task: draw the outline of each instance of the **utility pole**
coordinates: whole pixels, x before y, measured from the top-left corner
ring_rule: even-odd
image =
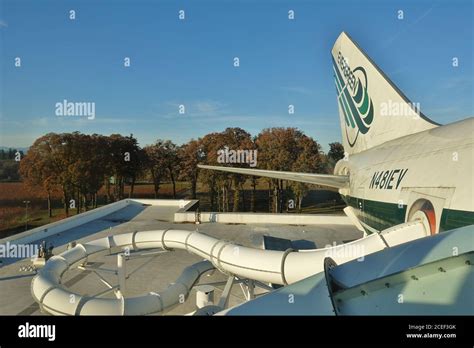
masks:
[[[31,202],[29,201],[24,201],[22,202],[26,205],[25,208],[25,232],[28,228],[28,204]]]

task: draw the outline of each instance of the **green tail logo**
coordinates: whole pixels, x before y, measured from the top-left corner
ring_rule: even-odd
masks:
[[[363,67],[358,67],[353,70],[351,70],[345,59],[339,51],[337,61],[333,61],[333,65],[335,82],[338,95],[338,101],[345,117],[346,129],[346,136],[350,147],[354,146],[360,133],[365,134],[368,132],[373,119],[374,110],[372,101],[368,93],[368,83],[366,71]],[[357,132],[348,132],[348,128],[354,130],[357,125]]]

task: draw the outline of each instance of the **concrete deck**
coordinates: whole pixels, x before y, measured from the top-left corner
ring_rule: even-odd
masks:
[[[351,225],[313,225],[301,226],[277,224],[229,224],[207,223],[196,225],[188,223],[173,223],[173,215],[179,208],[175,206],[150,206],[138,205],[131,205],[104,217],[46,238],[44,239],[55,244],[54,255],[64,251],[68,242],[72,241],[85,242],[109,235],[141,230],[165,229],[170,228],[188,230],[197,230],[217,238],[235,241],[243,245],[261,248],[264,235],[296,240],[303,244],[305,240],[315,243],[318,248],[334,243],[338,244],[359,238],[363,234]],[[163,290],[178,277],[184,268],[201,259],[182,250],[178,250],[151,257],[127,260],[127,273],[131,273],[127,283],[126,296],[136,296],[147,292]],[[20,271],[20,267],[31,264],[30,260],[4,259],[3,265],[0,269],[0,315],[42,315],[30,292],[30,285],[34,272]],[[66,272],[62,282],[74,292],[92,295],[107,289],[94,272],[75,269]],[[116,256],[108,253],[99,253],[90,258],[88,266],[99,269],[116,269]],[[186,314],[195,310],[195,290],[193,290],[184,304],[176,307],[164,314]],[[226,276],[217,271],[202,276],[198,284],[226,281]],[[243,292],[237,283],[232,290],[228,305],[232,306],[244,301]],[[115,274],[98,272],[114,285],[117,283]],[[215,299],[216,304],[225,285],[216,286]]]

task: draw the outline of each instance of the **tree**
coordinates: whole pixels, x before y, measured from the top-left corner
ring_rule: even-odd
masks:
[[[92,202],[92,207],[97,207],[97,193],[103,185],[104,177],[109,176],[109,154],[107,146],[108,142],[107,137],[96,134],[89,136],[83,137],[82,149],[84,150],[83,155],[79,155],[79,158],[83,160],[82,173],[83,173],[80,177],[80,189],[82,196],[85,210],[88,210],[88,201]]]
[[[50,133],[37,139],[21,162],[20,168],[23,177],[28,185],[41,185],[48,195],[49,212],[51,216],[51,204],[50,197],[52,189],[59,187],[63,193],[63,200],[66,216],[68,216],[70,206],[76,208],[77,213],[88,209],[88,202],[92,201],[92,206],[97,207],[97,194],[103,183],[104,178],[114,174],[116,195],[122,198],[124,177],[135,177],[139,163],[139,148],[136,141],[133,137],[123,137],[119,135],[114,135],[109,138],[99,135],[86,135],[79,132],[58,134]]]
[[[272,128],[265,129],[257,136],[256,143],[259,153],[259,167],[268,170],[286,171],[303,172],[307,173],[324,172],[325,168],[325,160],[319,144],[299,130],[295,128]],[[275,212],[283,212],[284,203],[287,199],[287,190],[290,186],[298,201],[299,210],[301,208],[301,203],[310,186],[304,184],[291,182],[285,186],[283,180],[271,179],[267,179],[269,186],[269,210]]]
[[[298,140],[297,145],[297,152],[298,156],[292,166],[292,171],[297,172],[312,173],[316,173],[324,171],[324,163],[323,156],[320,145],[314,140],[306,135],[302,135]],[[294,194],[297,201],[298,211],[301,212],[303,198],[306,196],[309,190],[309,185],[301,182],[291,182],[290,185],[291,189]]]
[[[146,166],[150,173],[154,186],[154,195],[157,199],[160,186],[166,174],[167,170],[169,170],[169,157],[168,150],[170,143],[172,142],[158,139],[153,145],[146,146],[144,149],[147,158],[146,162]]]
[[[337,142],[329,143],[330,149],[328,153],[328,157],[336,163],[338,161],[341,159],[343,159],[345,155],[343,146],[341,143]]]
[[[187,143],[181,146],[178,151],[179,151],[178,155],[180,162],[180,178],[184,180],[189,180],[191,183],[191,187],[192,199],[196,199],[196,195],[198,178],[199,171],[197,166],[204,158],[204,152],[202,144],[202,139],[195,140],[193,139]]]
[[[116,200],[124,198],[124,186],[126,181],[131,184],[131,194],[137,177],[143,166],[144,159],[137,142],[137,139],[133,137],[133,133],[129,137],[125,137],[119,134],[112,134],[109,138],[109,153],[110,173],[112,174],[114,183],[114,195]]]
[[[232,163],[219,161],[221,151],[227,149],[228,151],[249,150],[253,150],[255,147],[250,134],[241,128],[235,127],[226,129],[220,133],[211,133],[206,135],[201,141],[203,154],[202,159],[206,164],[224,166],[235,166],[242,167],[248,165],[237,160]],[[241,194],[243,185],[246,179],[244,175],[212,171],[203,171],[201,178],[203,182],[209,187],[211,206],[213,210],[215,199],[217,197],[217,209],[220,211],[230,211],[230,201],[233,188],[233,211],[239,211],[241,199]]]
[[[180,161],[178,147],[170,140],[165,140],[162,145],[164,149],[165,160],[165,164],[167,171],[168,176],[172,183],[173,193],[173,198],[176,199],[176,179],[178,178],[180,169]]]
[[[302,137],[303,133],[295,128],[272,128],[265,129],[257,136],[256,143],[258,149],[259,167],[263,169],[283,171],[290,171],[298,153],[298,149],[297,145],[298,139]],[[282,180],[274,179],[266,179],[268,183],[269,203],[269,210],[275,212],[281,212],[283,204],[283,184]]]
[[[51,219],[52,215],[51,193],[58,184],[59,184],[53,163],[52,154],[48,145],[48,138],[52,135],[46,135],[36,140],[27,153],[20,162],[19,172],[23,180],[27,186],[33,189],[41,187],[47,195],[48,211],[48,215]]]
[[[237,151],[237,150],[252,151],[255,149],[255,145],[252,140],[251,135],[246,131],[241,128],[236,127],[232,128],[228,128],[221,134],[226,144],[229,149]],[[240,204],[241,198],[242,187],[246,180],[246,176],[239,174],[231,174],[229,175],[234,192],[233,199],[233,211],[238,213]],[[244,167],[250,165],[247,163],[237,163],[235,164],[231,163],[230,166]]]
[[[68,216],[69,210],[69,196],[72,189],[72,181],[68,169],[71,162],[65,150],[65,134],[48,133],[36,140],[20,163],[20,172],[28,186],[39,186],[43,187],[48,196],[48,207],[50,218],[52,214],[51,205],[51,191],[55,186],[59,186],[63,193],[63,199],[66,216]]]
[[[220,172],[209,170],[205,170],[199,173],[199,178],[202,183],[208,187],[211,210],[217,209],[219,211],[226,211],[226,201],[228,184],[226,185],[228,178],[228,173]],[[221,133],[209,133],[203,137],[201,142],[202,144],[200,154],[202,161],[207,164],[217,165],[215,164],[223,165],[217,161],[218,151],[224,147],[226,143]]]
[[[20,179],[19,170],[19,162],[18,162],[14,160],[7,159],[5,160],[0,160],[0,181],[17,181]]]

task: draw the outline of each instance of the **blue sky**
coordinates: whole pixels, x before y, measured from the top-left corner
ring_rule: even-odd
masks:
[[[341,30],[347,31],[413,102],[420,102],[423,113],[442,124],[473,116],[473,5],[472,1],[227,1],[58,1],[0,0],[0,114],[0,146],[28,146],[38,137],[48,132],[118,133],[135,135],[143,146],[154,142],[157,138],[170,139],[179,143],[233,126],[241,127],[256,135],[262,128],[295,126],[315,138],[327,151],[327,143],[341,140],[336,97],[332,74],[330,50]],[[55,104],[64,100],[96,102],[96,116],[94,120],[83,118],[63,118],[55,116]],[[131,57],[131,68],[123,67],[123,57]],[[186,105],[185,115],[178,114],[178,104]],[[233,57],[240,57],[240,68],[233,67]],[[452,57],[459,57],[459,67],[452,68]],[[15,56],[22,59],[21,69],[14,66]],[[287,18],[289,9],[295,10],[295,21]],[[177,12],[185,10],[186,19],[180,22]],[[288,104],[295,105],[295,114],[288,115]],[[71,9],[76,11],[76,19],[71,21],[68,14]],[[404,20],[397,19],[397,10],[404,10]]]

